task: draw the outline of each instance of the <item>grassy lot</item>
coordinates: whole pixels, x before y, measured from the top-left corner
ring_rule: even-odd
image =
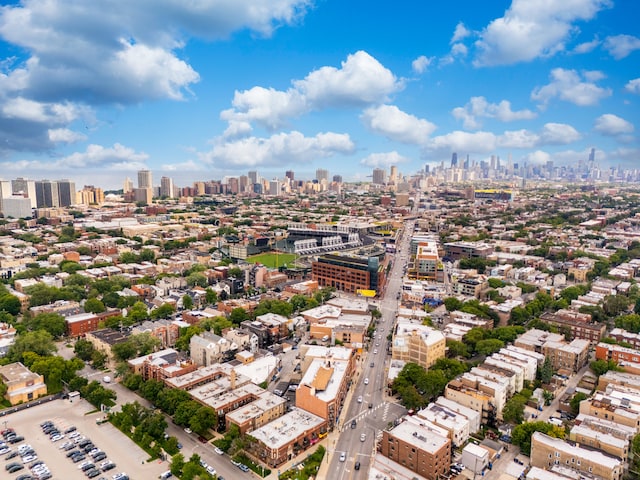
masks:
[[[297,255],[291,254],[284,254],[284,253],[276,255],[275,253],[265,253],[250,257],[246,260],[250,263],[260,263],[268,267],[272,268],[276,268],[282,266],[286,264],[289,265],[293,263]]]

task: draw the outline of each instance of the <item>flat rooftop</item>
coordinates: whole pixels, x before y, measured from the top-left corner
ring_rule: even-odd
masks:
[[[307,432],[318,428],[322,425],[326,423],[324,419],[308,412],[294,407],[290,412],[267,424],[251,432],[251,436],[262,442],[269,448],[274,449],[278,449],[290,443],[296,439],[302,436]]]
[[[413,423],[405,421],[393,428],[390,432],[391,435],[406,443],[411,444],[424,451],[434,454],[449,443],[449,439],[438,434],[432,430]]]

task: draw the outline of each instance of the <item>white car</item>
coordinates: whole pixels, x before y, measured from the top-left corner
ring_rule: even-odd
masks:
[[[185,428],[184,430],[187,434],[191,434],[192,432],[193,431],[189,428]]]
[[[37,455],[26,455],[22,460],[23,463],[25,464],[35,460],[38,458]]]
[[[223,455],[224,453],[220,448],[216,447],[214,447],[214,452],[219,455]]]
[[[207,466],[209,467],[206,467],[207,472],[214,476],[216,475],[216,470],[211,466]]]
[[[51,437],[51,441],[56,442],[64,438],[64,435],[62,434],[57,434]]]
[[[366,434],[364,433],[363,432],[360,436],[360,441],[363,442],[366,440]]]
[[[80,432],[76,431],[75,431],[70,434],[69,433],[69,438],[72,439],[74,439],[80,436],[81,435]]]
[[[357,399],[358,403],[362,403],[363,401],[363,397],[361,396],[360,395]]]
[[[11,449],[10,448],[5,446],[5,447],[0,448],[0,455],[4,454],[9,453]]]
[[[369,379],[367,378],[364,379],[364,384],[367,385],[369,384]]]
[[[92,462],[90,461],[85,461],[81,463],[76,467],[79,469],[81,469],[86,466],[92,464]]]
[[[340,462],[345,462],[346,460],[346,452],[342,452],[339,459]]]

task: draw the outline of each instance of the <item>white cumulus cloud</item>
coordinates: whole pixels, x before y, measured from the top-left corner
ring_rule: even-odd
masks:
[[[572,103],[579,106],[589,106],[597,104],[600,100],[609,96],[612,94],[611,89],[598,86],[592,81],[588,79],[600,79],[604,76],[599,72],[584,72],[581,74],[575,70],[570,70],[559,68],[555,68],[550,73],[551,80],[549,84],[534,89],[531,95],[532,99],[539,102],[544,105],[548,103],[551,99],[556,98]]]
[[[372,131],[393,140],[403,143],[420,145],[426,142],[430,134],[434,131],[436,127],[433,123],[406,113],[401,110],[396,106],[392,105],[382,105],[375,107],[371,107],[365,110],[361,117],[364,124]]]
[[[411,160],[401,155],[396,151],[391,152],[379,153],[374,153],[360,160],[361,165],[373,168],[379,168],[377,167],[387,168],[390,166],[408,162]]]
[[[552,159],[551,155],[545,151],[537,150],[526,154],[523,158],[524,161],[529,164],[540,165],[545,164]]]
[[[610,36],[606,38],[603,45],[605,50],[607,50],[614,59],[619,60],[626,57],[636,50],[640,50],[640,38],[634,36],[622,34],[622,35]]]
[[[539,57],[551,56],[566,49],[566,43],[574,30],[574,22],[591,20],[599,11],[612,5],[611,0],[569,0],[565,1],[543,0],[514,0],[503,16],[492,21],[481,33],[475,45],[478,50],[478,55],[474,63],[478,66],[505,65],[532,60]]]
[[[581,134],[571,125],[559,123],[546,123],[543,127],[540,136],[540,145],[563,145],[572,143],[581,139]]]
[[[625,89],[631,93],[640,94],[640,78],[630,80],[625,86]]]
[[[80,133],[66,128],[60,128],[56,129],[48,129],[49,140],[54,143],[75,143],[81,141],[86,140],[86,135]]]
[[[256,122],[272,130],[279,128],[286,124],[287,120],[307,112],[333,106],[361,106],[385,101],[393,93],[403,88],[402,82],[395,77],[392,72],[379,63],[374,57],[362,50],[350,55],[342,63],[340,68],[325,66],[311,72],[304,79],[292,81],[294,86],[285,91],[257,86],[245,91],[235,93],[231,109],[221,112],[221,119],[228,121]]]
[[[412,65],[412,69],[415,73],[420,74],[424,73],[432,63],[435,57],[427,57],[423,55],[413,60]]]
[[[82,0],[25,0],[18,2],[4,3],[0,10],[0,37],[12,50],[21,52],[22,58],[9,57],[0,61],[0,136],[4,140],[0,152],[52,150],[62,140],[57,128],[70,129],[74,110],[91,111],[95,106],[110,105],[124,106],[157,99],[180,100],[193,95],[189,88],[200,80],[200,76],[183,56],[183,47],[191,38],[222,39],[239,30],[248,30],[261,36],[270,36],[279,26],[298,23],[312,5],[312,0],[203,0],[199,2],[170,0],[96,0],[89,2]],[[65,112],[53,110],[54,105],[65,106],[70,110],[65,123]]]
[[[596,37],[592,41],[580,43],[573,48],[572,52],[576,54],[584,54],[593,51],[596,47],[600,45],[601,41]]]
[[[452,44],[456,43],[471,35],[471,31],[467,29],[463,23],[464,22],[459,22],[456,26],[454,33],[450,42]]]
[[[476,97],[472,97],[468,103],[463,107],[457,107],[453,109],[452,113],[455,118],[463,121],[464,128],[469,129],[477,129],[482,127],[479,118],[495,118],[504,122],[532,119],[536,117],[536,113],[526,109],[515,111],[511,110],[511,104],[508,100],[503,100],[498,103],[489,103],[485,97],[480,96]]]
[[[603,114],[596,119],[594,125],[594,129],[601,134],[609,136],[614,136],[632,133],[634,130],[634,125],[626,120],[614,114]]]
[[[223,142],[215,145],[211,151],[201,154],[201,159],[207,163],[220,167],[239,166],[245,167],[268,166],[280,166],[288,164],[297,164],[310,163],[316,160],[339,154],[353,154],[355,146],[348,134],[342,134],[330,132],[317,134],[313,137],[305,137],[301,132],[293,131],[286,133],[278,133],[266,138],[254,137],[246,137],[233,141]]]

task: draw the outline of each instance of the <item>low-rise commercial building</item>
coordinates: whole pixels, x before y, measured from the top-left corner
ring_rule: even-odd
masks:
[[[0,379],[7,389],[3,397],[12,405],[15,405],[36,399],[47,394],[47,388],[42,375],[32,372],[20,362],[14,362],[0,367]]]
[[[353,294],[361,290],[375,291],[378,295],[382,294],[385,283],[385,274],[378,257],[361,257],[329,254],[321,256],[312,265],[312,279],[322,287],[330,287]]]

